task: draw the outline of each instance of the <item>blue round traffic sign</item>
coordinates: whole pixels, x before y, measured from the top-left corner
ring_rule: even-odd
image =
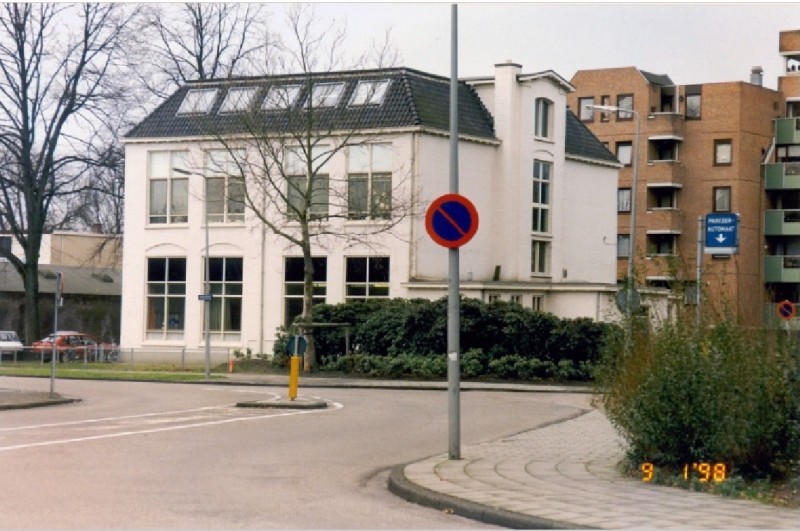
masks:
[[[429,207],[426,213],[426,230],[433,240],[440,245],[449,248],[458,248],[472,239],[478,228],[478,214],[473,204],[466,198],[458,194],[446,194],[436,199]]]

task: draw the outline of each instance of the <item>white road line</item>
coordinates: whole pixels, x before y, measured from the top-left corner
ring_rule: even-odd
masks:
[[[100,435],[59,440],[45,441],[41,442],[16,445],[5,447],[0,447],[0,452],[22,449],[51,446],[122,437],[136,435],[148,434],[224,424],[269,418],[276,418],[290,416],[324,412],[342,408],[342,404],[335,402],[329,402],[329,408],[322,409],[302,410],[298,410],[287,412],[249,417],[242,417],[175,426],[157,428],[135,431],[129,431]]]

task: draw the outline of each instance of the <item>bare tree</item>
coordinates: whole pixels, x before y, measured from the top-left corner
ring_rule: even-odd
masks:
[[[210,119],[206,126],[227,154],[224,161],[211,160],[206,175],[227,175],[231,181],[224,199],[229,204],[241,204],[254,214],[267,229],[301,251],[303,259],[303,309],[299,325],[308,338],[308,347],[304,357],[304,372],[312,372],[317,364],[313,333],[314,245],[325,245],[326,241],[347,239],[368,242],[372,236],[389,231],[410,214],[410,201],[404,199],[405,179],[399,176],[383,181],[369,192],[349,190],[346,177],[336,184],[336,177],[328,173],[327,162],[346,149],[378,150],[387,148],[385,144],[375,147],[381,136],[364,128],[370,105],[352,106],[344,113],[332,112],[326,100],[334,97],[334,84],[321,82],[339,70],[364,68],[369,57],[380,62],[394,57],[388,44],[378,46],[374,52],[348,62],[343,56],[344,30],[336,25],[321,27],[312,8],[292,4],[288,11],[286,26],[289,36],[275,41],[269,65],[274,75],[285,74],[266,92],[267,105],[273,107],[268,118],[260,107],[240,115],[235,128],[242,133],[232,136],[228,130],[215,129]],[[381,96],[388,86],[382,73],[373,71],[374,83],[365,83],[359,96],[366,101]],[[344,226],[343,220],[356,218],[371,220],[357,228]],[[308,95],[302,106],[292,105],[301,88]]]
[[[263,4],[253,3],[187,3],[178,5],[154,5],[148,6],[140,42],[142,49],[148,51],[142,54],[136,69],[149,92],[161,100],[165,99],[178,87],[191,80],[202,80],[233,77],[254,73],[262,62],[267,45],[264,30],[266,12]]]
[[[24,250],[24,257],[20,258],[0,250],[22,276],[25,286],[25,338],[29,343],[39,335],[38,292],[38,267],[42,234],[48,227],[61,224],[72,214],[68,208],[57,209],[59,202],[79,192],[93,160],[92,146],[100,129],[107,120],[105,103],[119,98],[123,91],[121,85],[115,84],[115,63],[126,28],[134,11],[114,4],[51,4],[10,3],[0,6],[0,229],[11,234]]]

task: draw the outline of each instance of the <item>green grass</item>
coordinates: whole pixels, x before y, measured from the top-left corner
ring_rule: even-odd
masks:
[[[57,378],[70,379],[127,380],[134,380],[164,382],[184,382],[201,381],[205,379],[204,367],[192,366],[183,368],[174,365],[116,364],[89,363],[85,364],[77,363],[57,365],[55,374]],[[14,365],[8,364],[0,365],[0,376],[50,377],[51,373],[50,364],[32,363],[20,363]],[[224,372],[224,368],[214,367],[211,375],[212,379],[220,379],[224,377],[218,373]]]

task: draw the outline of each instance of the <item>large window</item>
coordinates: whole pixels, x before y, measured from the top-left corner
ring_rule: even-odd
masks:
[[[532,240],[531,253],[531,273],[537,275],[545,275],[549,273],[549,252],[550,242],[543,240]]]
[[[549,233],[550,189],[552,163],[538,160],[534,160],[533,172],[532,221],[532,232]]]
[[[243,259],[232,257],[221,258],[217,257],[209,257],[209,264],[210,273],[209,278],[209,287],[213,298],[210,304],[210,333],[223,341],[236,340],[240,339],[242,315],[243,269]]]
[[[685,87],[685,119],[701,119],[702,101],[702,85],[691,85]]]
[[[239,87],[237,88],[230,88],[220,107],[219,113],[238,112],[242,112],[248,110],[256,94],[256,87]]]
[[[346,262],[346,302],[373,298],[389,298],[389,267],[390,261],[389,257],[347,257]]]
[[[313,146],[310,156],[312,169],[311,186],[309,190],[307,155],[301,147],[287,148],[285,156],[284,165],[287,181],[288,218],[296,220],[301,219],[317,220],[327,218],[329,210],[329,190],[328,159],[331,153],[330,147],[325,146]]]
[[[345,84],[343,83],[322,83],[313,85],[311,96],[311,104],[313,108],[326,107],[335,107],[338,103],[344,90]]]
[[[676,235],[672,234],[647,234],[648,244],[648,255],[674,255],[675,251]]]
[[[148,174],[149,196],[149,215],[148,219],[150,224],[183,223],[188,222],[188,178],[189,174],[188,165],[188,151],[157,151],[149,153]]]
[[[714,197],[713,212],[731,212],[731,187],[716,187],[713,189]]]
[[[535,128],[534,135],[540,138],[553,139],[554,104],[551,100],[544,98],[537,98],[535,101]]]
[[[618,213],[631,212],[631,188],[619,188],[618,191]]]
[[[616,142],[616,156],[620,163],[626,166],[630,166],[632,162],[632,143],[627,141],[625,142]]]
[[[184,330],[186,282],[186,258],[149,258],[147,262],[147,316],[146,331],[147,339],[182,339]]]
[[[217,91],[216,87],[208,89],[192,89],[188,91],[178,110],[178,114],[204,114],[210,112],[216,97]]]
[[[632,94],[623,94],[617,96],[617,106],[621,109],[617,113],[617,120],[631,120],[634,116],[633,112],[628,112],[634,110],[634,98]]]
[[[302,89],[302,85],[285,85],[281,86],[274,86],[270,87],[262,104],[262,110],[272,110],[289,109],[294,106]]]
[[[732,164],[732,141],[729,139],[718,139],[714,141],[714,166],[728,166]]]
[[[581,121],[592,122],[594,118],[594,97],[584,97],[578,99],[579,113],[579,117]]]
[[[289,327],[298,316],[302,315],[303,307],[304,279],[304,261],[302,257],[286,257],[285,262],[284,289],[284,326]],[[313,271],[312,304],[324,304],[326,300],[327,262],[326,257],[312,257]]]
[[[626,258],[630,257],[630,234],[618,234],[617,239],[617,258]]]
[[[209,222],[244,222],[245,186],[243,175],[244,169],[244,150],[208,150],[206,154],[206,200],[205,204]]]
[[[369,105],[380,105],[383,101],[390,83],[390,80],[368,81],[363,80],[358,82],[350,101],[350,105],[354,106]]]
[[[348,219],[387,219],[391,216],[392,204],[392,148],[390,144],[366,144],[368,145],[349,146],[348,151]]]

